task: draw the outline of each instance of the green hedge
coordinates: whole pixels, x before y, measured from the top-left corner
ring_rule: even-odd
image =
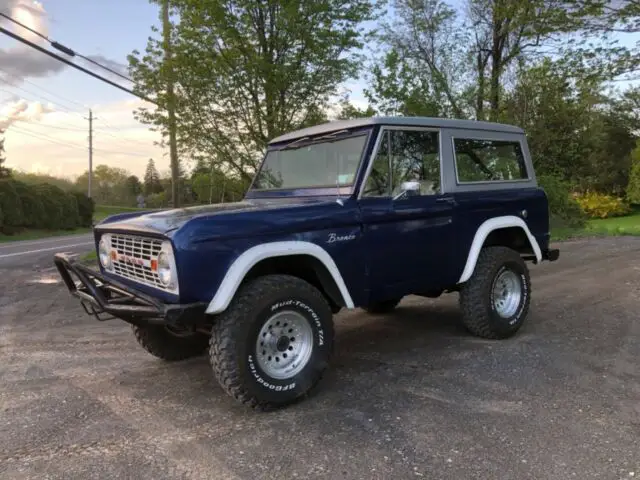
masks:
[[[95,203],[81,192],[67,192],[54,185],[45,183],[32,185],[10,179],[0,180],[0,212],[4,213],[3,218],[0,222],[0,228],[4,234],[12,234],[27,228],[55,230],[65,229],[70,230],[80,227],[91,227]]]
[[[15,187],[15,182],[8,179],[0,180],[0,207],[2,210],[4,215],[3,228],[3,233],[11,234],[19,230],[24,225],[24,218],[21,199]]]
[[[93,224],[93,217],[95,209],[94,201],[82,192],[73,192],[77,202],[80,223],[78,224],[82,227],[91,227]]]
[[[550,214],[550,222],[552,227],[581,227],[585,225],[586,221],[586,216],[579,204],[571,195],[571,189],[569,185],[558,178],[553,176],[542,175],[537,178],[539,184],[544,190],[548,199]]]
[[[31,186],[19,181],[15,181],[13,182],[22,204],[22,211],[23,215],[22,220],[22,226],[29,228],[41,228],[45,221],[45,212],[42,200],[36,191]]]

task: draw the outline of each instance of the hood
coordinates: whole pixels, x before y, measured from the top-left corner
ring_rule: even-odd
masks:
[[[130,232],[135,231],[143,233],[165,234],[180,228],[189,221],[196,218],[207,218],[230,213],[236,213],[292,207],[323,203],[335,200],[329,198],[289,197],[287,198],[254,199],[237,202],[206,205],[143,213],[138,212],[116,215],[109,217],[96,226],[96,230],[125,230]]]

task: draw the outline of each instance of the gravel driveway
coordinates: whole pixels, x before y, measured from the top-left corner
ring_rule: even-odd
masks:
[[[623,237],[562,243],[560,261],[533,267],[533,303],[529,321],[515,338],[505,341],[485,341],[471,337],[460,327],[456,294],[434,300],[407,297],[393,315],[371,316],[357,310],[337,317],[337,349],[331,369],[312,397],[287,409],[269,413],[256,413],[236,404],[214,383],[206,357],[168,365],[148,355],[136,344],[127,325],[117,321],[99,323],[89,317],[58,282],[49,259],[30,265],[0,267],[0,478],[13,480],[50,478],[217,479],[411,479],[621,479],[640,478],[640,238]]]

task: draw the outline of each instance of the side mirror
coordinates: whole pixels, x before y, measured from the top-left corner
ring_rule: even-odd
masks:
[[[420,183],[417,181],[406,181],[401,184],[401,192],[397,194],[393,199],[396,200],[401,198],[415,195],[419,194],[420,190]]]

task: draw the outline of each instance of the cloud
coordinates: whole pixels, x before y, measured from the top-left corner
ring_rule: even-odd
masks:
[[[0,73],[0,83],[18,85],[26,78],[41,78],[56,74],[69,67],[65,64],[30,47],[30,46],[14,40],[9,48],[0,48],[0,65],[3,69]],[[25,0],[0,0],[0,12],[5,13],[21,23],[47,37],[49,32],[47,14],[41,3]],[[50,45],[46,40],[24,28],[0,17],[0,25],[28,40],[42,47],[49,49]],[[116,61],[107,58],[102,55],[85,55],[90,59],[125,75],[127,74],[126,66]],[[88,62],[79,60],[94,71],[97,67]],[[57,50],[56,54],[71,60],[73,58]],[[101,74],[114,75],[99,68]]]
[[[14,84],[27,77],[43,77],[60,72],[65,66],[60,62],[39,52],[24,44],[13,41],[11,46],[6,48],[0,48],[0,63],[3,71],[0,75],[0,80]],[[23,0],[0,0],[0,12],[5,13],[27,26],[47,36],[48,32],[48,24],[46,11],[40,3]],[[23,28],[7,20],[1,19],[0,24],[4,27],[25,38],[41,46],[46,46],[45,40]]]
[[[34,122],[40,120],[45,113],[53,112],[54,108],[50,105],[44,105],[39,102],[28,102],[25,100],[17,100],[7,104],[0,109],[0,132],[5,131],[9,126],[18,121],[29,122]]]
[[[88,168],[88,122],[85,115],[70,112],[56,111],[41,115],[40,120],[30,120],[28,124],[24,124],[22,119],[14,122],[5,133],[6,140],[5,144],[7,160],[7,166],[29,172],[45,173],[65,177],[72,177],[82,174]],[[94,106],[93,111],[96,118],[94,125],[94,150],[93,163],[94,167],[100,164],[123,168],[135,175],[142,177],[149,158],[153,158],[160,169],[169,168],[169,160],[165,150],[153,144],[161,139],[159,133],[150,131],[147,126],[139,123],[133,117],[133,109],[143,105],[143,100],[128,100]],[[10,109],[7,105],[0,112]]]
[[[86,55],[87,58],[103,65],[121,74],[121,75],[128,76],[128,70],[126,65],[122,63],[116,61],[99,54],[92,55]]]

